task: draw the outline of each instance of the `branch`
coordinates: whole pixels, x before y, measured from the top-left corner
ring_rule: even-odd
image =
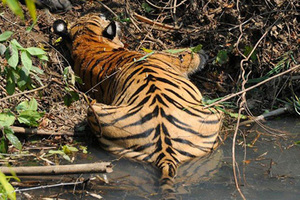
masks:
[[[82,132],[67,131],[63,131],[59,132],[35,128],[27,128],[15,126],[11,126],[10,128],[16,133],[28,134],[45,135],[59,135],[76,136],[82,136],[86,133]]]
[[[63,174],[67,174],[88,173],[93,173],[98,172],[105,173],[109,173],[113,172],[111,163],[107,162],[101,162],[99,163],[80,164],[68,165],[48,166],[31,166],[11,167],[0,167],[0,171],[5,174],[11,174],[12,171],[19,175],[25,174],[26,175],[35,175],[48,174],[52,175]]]
[[[292,108],[292,107],[288,105],[288,106],[274,110],[267,113],[262,114],[249,120],[241,122],[240,125],[241,127],[241,125],[245,125],[250,123],[260,121],[270,117],[274,117],[285,113],[291,110]]]

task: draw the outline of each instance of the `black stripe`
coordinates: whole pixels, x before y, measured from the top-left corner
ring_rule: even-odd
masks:
[[[161,91],[161,89],[157,87],[156,86],[155,84],[151,84],[151,86],[150,86],[148,91],[147,91],[146,95],[150,93],[152,94],[153,93],[157,90]]]
[[[134,150],[139,152],[151,147],[155,144],[153,143],[147,143],[147,144],[140,146],[139,146],[135,148],[134,149]]]
[[[126,128],[139,125],[143,125],[145,123],[149,121],[153,118],[153,113],[150,113],[144,116],[140,119],[132,123],[122,127],[122,128]]]
[[[204,150],[208,148],[206,147],[202,147],[193,143],[190,141],[185,139],[179,138],[172,138],[172,142],[173,141],[183,144],[189,145],[191,147],[199,149],[205,152],[209,152],[206,150]]]
[[[132,98],[133,98],[146,88],[148,85],[146,82],[145,84],[144,84],[137,89],[131,96],[128,101],[129,102],[130,102]]]
[[[175,117],[172,115],[166,115],[163,109],[161,109],[161,116],[167,119],[171,124],[175,125],[175,123],[178,123],[185,126],[190,127],[192,126],[190,125],[185,123],[179,120]]]
[[[141,102],[129,110],[129,112],[137,108],[144,106],[149,100],[151,96],[147,96],[141,101],[139,101]],[[129,102],[129,105],[131,105],[134,101],[133,102]],[[135,97],[138,98],[138,97],[139,96]]]
[[[196,156],[192,154],[182,150],[176,149],[175,150],[177,151],[181,154],[188,157],[193,158],[197,157]]]
[[[151,106],[157,102],[155,101],[157,101],[166,107],[169,108],[169,106],[162,100],[161,96],[157,94],[157,96],[156,94],[152,101],[150,105],[148,106]]]

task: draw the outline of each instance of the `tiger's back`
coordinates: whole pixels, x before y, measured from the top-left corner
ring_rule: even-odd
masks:
[[[204,109],[201,100],[202,96],[198,89],[183,75],[195,70],[196,65],[190,69],[185,66],[179,66],[180,61],[175,64],[159,53],[147,56],[138,52],[126,50],[116,36],[116,26],[97,16],[89,16],[83,18],[71,29],[72,53],[75,63],[74,70],[83,80],[85,84],[84,89],[87,90],[97,85],[95,94],[99,103],[91,105],[88,111],[88,121],[91,127],[98,137],[104,149],[119,155],[138,160],[153,163],[159,168],[162,173],[161,181],[164,191],[172,190],[172,184],[179,164],[196,157],[202,156],[209,153],[214,148],[221,124],[221,114],[213,109]],[[189,60],[193,61],[192,55]]]

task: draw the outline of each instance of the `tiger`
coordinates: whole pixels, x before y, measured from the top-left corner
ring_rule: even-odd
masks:
[[[126,49],[120,38],[120,29],[117,22],[108,20],[101,15],[91,13],[79,18],[68,30],[66,22],[59,20],[55,21],[53,25],[54,32],[64,38],[71,43],[70,47],[72,58],[74,62],[73,70],[82,80],[84,84],[81,90],[88,91],[92,90],[97,103],[91,103],[87,111],[87,120],[91,129],[98,138],[102,148],[117,155],[138,161],[150,163],[157,167],[161,173],[160,186],[162,194],[170,194],[175,192],[174,181],[179,165],[197,157],[202,157],[209,154],[217,145],[217,138],[222,125],[222,112],[214,108],[205,108],[200,91],[187,77],[200,70],[203,66],[206,57],[201,53],[197,54],[187,50],[173,55],[162,51],[147,53]]]

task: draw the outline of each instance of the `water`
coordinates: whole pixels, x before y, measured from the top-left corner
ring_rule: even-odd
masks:
[[[239,165],[240,179],[240,186],[243,193],[247,199],[300,199],[300,147],[294,144],[295,141],[300,141],[300,118],[285,118],[269,121],[264,124],[271,128],[282,132],[274,131],[270,132],[257,125],[243,130],[244,136],[240,135],[238,136],[236,148],[236,159]],[[93,153],[86,158],[80,159],[80,163],[96,161],[109,161],[113,160],[114,168],[114,172],[109,174],[97,174],[101,177],[107,178],[110,184],[105,184],[98,182],[91,183],[84,191],[79,188],[65,187],[28,192],[29,194],[40,198],[55,195],[60,198],[69,199],[97,199],[87,194],[85,191],[92,193],[101,195],[104,199],[119,200],[161,199],[161,196],[157,195],[159,175],[158,171],[150,165],[137,163],[124,159],[118,159],[96,147],[92,147],[88,150]],[[229,137],[214,153],[207,158],[195,160],[180,167],[176,181],[177,195],[178,199],[186,199],[190,200],[203,199],[242,199],[236,190],[232,170],[232,141]],[[84,177],[95,177],[96,173]]]

